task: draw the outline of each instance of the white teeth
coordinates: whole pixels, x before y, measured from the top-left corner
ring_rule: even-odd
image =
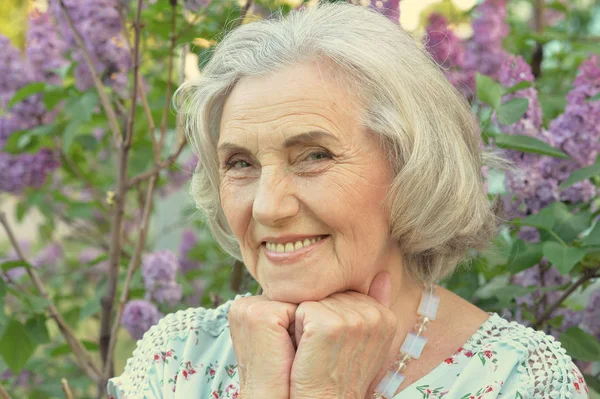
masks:
[[[310,239],[305,239],[302,241],[291,242],[285,243],[278,243],[266,242],[266,248],[270,251],[279,252],[277,253],[292,252],[298,250],[302,248],[313,244],[321,240],[322,236]]]

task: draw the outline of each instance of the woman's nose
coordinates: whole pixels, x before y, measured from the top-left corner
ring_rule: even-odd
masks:
[[[263,225],[270,226],[275,226],[284,224],[296,215],[299,210],[299,203],[295,196],[296,192],[293,181],[284,170],[267,170],[264,168],[259,180],[257,189],[253,205],[253,216],[256,221]]]

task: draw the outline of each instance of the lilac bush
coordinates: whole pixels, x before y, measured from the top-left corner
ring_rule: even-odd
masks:
[[[169,250],[162,250],[145,255],[142,264],[142,273],[146,290],[146,299],[152,299],[160,303],[165,303],[173,305],[182,298],[182,287],[176,282],[176,278],[179,268],[179,262],[176,254]]]
[[[122,326],[127,330],[133,339],[138,340],[142,338],[144,334],[149,328],[157,323],[163,315],[158,310],[154,304],[146,300],[137,299],[139,300],[131,300],[125,305],[121,321]]]

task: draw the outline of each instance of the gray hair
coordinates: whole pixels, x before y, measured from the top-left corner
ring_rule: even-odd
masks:
[[[364,119],[360,123],[379,137],[395,170],[395,176],[384,205],[390,213],[390,235],[400,244],[407,270],[421,283],[433,282],[449,275],[471,251],[486,249],[497,231],[501,210],[500,201],[489,202],[481,172],[483,165],[503,169],[508,165],[502,157],[483,148],[478,125],[467,101],[448,81],[441,70],[417,40],[378,12],[369,8],[345,3],[322,3],[313,8],[294,10],[284,17],[280,12],[271,18],[242,25],[228,33],[215,48],[200,77],[178,88],[175,100],[184,116],[186,133],[193,150],[198,157],[198,165],[189,188],[197,207],[203,213],[215,239],[225,251],[238,260],[243,261],[238,241],[231,232],[220,202],[219,164],[216,149],[223,106],[234,85],[245,76],[257,76],[280,70],[295,64],[319,60],[331,63],[340,70],[339,79],[366,110]]]

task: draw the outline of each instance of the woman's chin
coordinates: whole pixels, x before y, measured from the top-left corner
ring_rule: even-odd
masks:
[[[309,291],[298,287],[294,287],[288,288],[289,287],[280,288],[273,287],[271,288],[264,289],[263,293],[269,300],[274,301],[298,304],[309,301],[319,301],[327,297],[333,293],[324,293],[313,290]]]

